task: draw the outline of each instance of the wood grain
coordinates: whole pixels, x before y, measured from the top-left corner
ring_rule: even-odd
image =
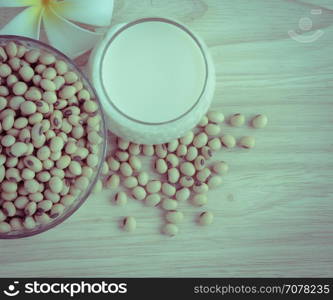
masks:
[[[160,211],[143,207],[140,203],[133,201],[123,209],[110,205],[112,193],[108,191],[91,197],[73,217],[49,232],[30,238],[11,241],[0,241],[0,276],[116,276],[123,277],[146,276],[236,277],[267,276],[333,276],[333,173],[332,141],[333,137],[333,65],[332,56],[333,34],[332,1],[234,0],[170,0],[128,1],[116,1],[113,24],[129,21],[139,17],[155,15],[175,18],[185,23],[203,37],[209,46],[216,66],[217,76],[217,88],[213,106],[224,111],[226,115],[242,111],[248,119],[260,111],[269,115],[269,126],[264,130],[254,130],[247,127],[236,129],[225,126],[223,131],[239,136],[250,134],[257,138],[257,147],[249,152],[239,149],[219,153],[216,157],[228,161],[231,169],[221,188],[210,192],[208,208],[216,213],[214,225],[206,228],[195,225],[195,214],[203,210],[183,205],[186,220],[180,229],[180,234],[172,239],[161,235],[159,231],[162,224]],[[325,34],[313,43],[299,43],[288,37],[288,29],[310,35],[321,29]],[[133,234],[125,234],[119,230],[118,223],[121,217],[129,214],[136,216],[138,223],[137,231]],[[311,17],[313,25],[311,32],[301,32],[298,22],[303,17]],[[0,24],[4,24],[13,9],[0,9]],[[322,9],[322,15],[311,15],[311,9]]]

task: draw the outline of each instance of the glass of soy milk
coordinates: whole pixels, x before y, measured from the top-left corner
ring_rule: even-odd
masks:
[[[213,63],[207,47],[202,40],[185,26],[173,20],[161,18],[144,18],[126,24],[122,24],[112,28],[94,49],[89,62],[90,76],[101,101],[107,120],[109,129],[117,135],[134,142],[141,144],[160,144],[182,136],[196,125],[207,111],[213,98],[215,83],[215,72]]]

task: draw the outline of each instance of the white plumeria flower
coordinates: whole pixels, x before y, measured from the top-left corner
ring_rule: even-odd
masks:
[[[83,28],[70,21],[72,21],[94,26],[110,26],[113,8],[113,0],[18,0],[0,0],[0,7],[27,7],[0,30],[0,35],[16,35],[39,39],[41,24],[42,22],[50,44],[72,58],[77,56],[92,48],[101,37],[102,32],[94,32]]]

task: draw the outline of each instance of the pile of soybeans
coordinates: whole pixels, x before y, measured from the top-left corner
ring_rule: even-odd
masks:
[[[202,119],[198,125],[184,136],[165,144],[151,145],[141,145],[127,141],[121,138],[116,138],[116,147],[108,155],[102,171],[104,178],[98,181],[94,190],[98,192],[104,187],[108,189],[122,189],[115,194],[113,201],[116,205],[122,206],[126,204],[129,197],[143,202],[147,207],[158,207],[164,210],[165,223],[161,232],[171,237],[178,233],[178,224],[184,220],[184,214],[178,210],[178,203],[188,201],[192,206],[203,207],[208,202],[207,192],[220,186],[222,182],[222,177],[228,173],[229,167],[226,161],[214,161],[209,168],[207,162],[212,159],[214,152],[222,149],[222,147],[229,148],[239,147],[249,149],[255,147],[255,139],[251,136],[243,136],[237,140],[234,136],[227,134],[221,136],[221,125],[226,121],[223,113],[216,111],[210,111]],[[229,126],[240,127],[245,124],[245,116],[237,112],[226,120]],[[197,216],[198,224],[203,225],[212,224],[214,217],[213,212],[204,210]],[[267,124],[267,117],[263,115],[257,115],[249,122],[253,128],[264,128]],[[134,231],[136,227],[136,219],[132,216],[123,217],[122,228],[126,231]],[[140,156],[150,157],[153,163],[154,175],[152,172],[143,170],[143,166]]]

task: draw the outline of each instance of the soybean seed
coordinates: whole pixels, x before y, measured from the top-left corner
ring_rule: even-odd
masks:
[[[3,138],[2,136],[1,143],[4,147],[8,147],[12,146],[15,142],[15,137],[14,137],[10,135],[5,135]]]
[[[43,90],[48,92],[52,92],[56,91],[56,87],[53,81],[46,79],[41,79],[40,81],[40,85]]]
[[[9,201],[15,201],[13,200],[17,198],[17,192],[10,193],[2,192],[1,195],[2,200]]]
[[[210,147],[206,146],[205,146],[201,148],[200,152],[203,157],[207,160],[209,160],[213,155],[213,153]]]
[[[51,178],[49,182],[49,186],[52,192],[55,193],[60,193],[63,187],[63,182],[59,177],[55,176]],[[82,189],[86,187],[84,186],[80,187],[82,188]]]
[[[7,131],[11,129],[13,127],[14,123],[14,117],[11,115],[7,115],[2,121],[2,129]]]
[[[192,146],[191,145],[188,149],[187,153],[185,157],[185,158],[187,161],[191,161],[195,160],[195,159],[198,155],[198,149],[196,147]]]
[[[201,170],[196,174],[196,179],[201,182],[205,182],[211,174],[211,171],[207,168],[205,168]]]
[[[220,186],[222,183],[222,178],[219,176],[213,176],[211,177],[210,177],[207,183],[210,189],[216,188]]]
[[[40,202],[37,205],[37,209],[42,210],[44,212],[49,211],[51,210],[53,205],[52,201],[48,200],[44,200]]]
[[[107,175],[109,172],[109,167],[107,163],[108,162],[103,162],[101,172],[102,175]]]
[[[267,123],[268,123],[268,119],[266,115],[262,114],[258,114],[260,115],[255,116],[251,123],[252,123],[252,126],[257,129],[261,129],[265,127],[266,127]]]
[[[221,138],[221,142],[223,146],[227,148],[231,148],[235,147],[236,143],[236,142],[235,138],[231,135],[227,135],[229,134],[222,136]]]
[[[153,193],[157,193],[161,190],[162,184],[160,181],[156,180],[151,180],[153,181],[148,182],[146,186],[146,188],[147,192],[152,194]]]
[[[146,156],[153,156],[155,152],[154,147],[155,146],[149,145],[143,145],[143,154]]]
[[[86,159],[87,163],[88,166],[93,168],[97,167],[97,166],[99,162],[99,157],[97,155],[93,154],[89,154]]]
[[[167,150],[167,148],[165,144],[159,144],[161,145],[156,145],[155,148],[155,153],[157,157],[161,158],[161,159],[166,157],[168,153]]]
[[[103,140],[101,136],[95,131],[92,131],[88,133],[88,141],[92,144],[100,144]],[[83,134],[83,130],[82,126],[80,127],[77,126],[73,129],[78,128],[76,129],[81,128],[82,128],[82,134],[80,134],[80,138]]]
[[[244,115],[243,115],[239,113],[232,115],[229,121],[230,125],[235,127],[239,127],[243,125],[245,121],[245,119]]]
[[[19,74],[21,77],[25,82],[29,82],[32,78],[34,75],[34,71],[30,66],[26,65],[22,67],[21,67],[19,71]]]
[[[119,191],[115,196],[114,201],[116,205],[121,206],[125,205],[127,202],[127,196],[125,192],[121,191]]]
[[[199,222],[199,224],[204,226],[207,225],[211,224],[213,221],[214,217],[212,213],[208,211],[204,212],[202,212],[199,216],[198,224]]]
[[[0,77],[1,77],[5,78],[9,76],[12,72],[11,68],[6,64],[3,64],[3,62],[0,66]]]
[[[1,209],[0,210],[0,222],[1,222],[5,221],[7,217]]]
[[[45,68],[42,73],[42,77],[46,79],[53,80],[57,75],[57,73],[55,69],[51,67],[47,68]]]
[[[69,99],[75,95],[76,91],[75,87],[71,86],[65,86],[60,90],[59,95],[62,99],[68,100]],[[93,103],[95,103],[97,105],[94,101]]]
[[[122,226],[123,230],[129,232],[133,232],[136,228],[136,221],[134,217],[130,216],[126,217],[125,217],[122,222]]]
[[[13,230],[14,231],[19,231],[23,229],[23,227],[21,219],[17,217],[13,218],[9,221],[12,231]]]
[[[128,177],[132,175],[133,174],[133,170],[129,163],[125,162],[122,162],[120,166],[120,172],[123,176]]]
[[[137,178],[139,185],[144,186],[146,186],[149,180],[149,176],[147,172],[140,172]]]
[[[46,224],[50,222],[51,220],[50,216],[46,213],[43,213],[41,209],[39,212],[38,210],[34,216],[35,221],[39,224]]]
[[[205,127],[209,122],[208,118],[206,115],[202,117],[197,126],[200,127]]]
[[[194,141],[193,139],[193,144],[196,148],[200,148],[204,147],[207,143],[208,142],[208,138],[207,134],[206,134],[202,132],[195,136]]]
[[[7,233],[11,231],[12,230],[11,225],[6,222],[0,222],[0,233]],[[1,72],[0,74],[1,76]]]
[[[50,142],[50,148],[52,152],[57,152],[61,151],[64,146],[64,142],[62,138],[57,136],[56,136],[52,138]]]
[[[214,172],[220,175],[224,175],[228,172],[229,168],[228,164],[226,162],[222,161],[218,161],[214,163],[213,168],[212,168]]]
[[[14,168],[10,168],[6,170],[6,178],[11,181],[19,182],[21,179],[20,173],[18,169]]]
[[[209,190],[208,184],[204,183],[197,181],[199,182],[196,182],[193,186],[193,191],[198,194],[203,194],[208,192]]]
[[[168,198],[164,198],[161,203],[163,209],[166,210],[176,210],[178,206],[178,202],[175,200]]]
[[[171,237],[177,235],[178,231],[179,231],[178,227],[174,224],[170,223],[163,225],[162,232],[166,235],[167,235]]]
[[[60,201],[62,205],[63,204],[66,207],[72,206],[71,205],[74,203],[75,199],[76,198],[71,195],[66,195],[62,197]],[[85,185],[81,190],[85,189],[86,187]],[[81,177],[79,178],[83,178],[85,177]],[[78,182],[77,180],[76,183]],[[81,181],[83,181],[82,179]]]
[[[179,145],[176,151],[176,153],[178,157],[184,157],[187,153],[187,146],[182,144],[180,145]]]
[[[249,149],[254,147],[255,145],[255,138],[251,136],[246,136],[242,137],[239,141],[239,146],[243,148]]]
[[[163,183],[162,186],[162,193],[165,195],[170,196],[170,197],[175,195],[176,191],[176,190],[175,186],[172,185],[168,183]]]
[[[224,117],[223,113],[215,111],[211,111],[207,113],[207,115],[209,122],[216,123],[222,123],[224,121]]]
[[[33,170],[26,168],[24,170],[23,168],[21,175],[23,179],[28,180],[33,179],[35,176],[35,172]]]
[[[151,194],[146,197],[144,201],[146,206],[151,207],[157,206],[160,203],[161,199],[160,195],[156,193],[155,194]]]
[[[194,138],[194,135],[193,131],[189,131],[185,136],[179,139],[180,143],[186,146],[191,144]]]
[[[7,217],[11,217],[15,216],[16,212],[16,208],[14,204],[11,202],[7,201],[2,204],[2,209],[4,213]]]
[[[62,75],[64,75],[68,70],[68,66],[65,62],[61,60],[57,60],[55,63],[55,68],[57,72],[57,74]]]
[[[167,148],[168,152],[173,152],[177,150],[179,143],[179,141],[177,140],[171,140],[173,141],[169,142]]]
[[[37,208],[37,204],[34,202],[29,202],[24,209],[24,211],[27,216],[31,216],[36,212]]]
[[[54,63],[55,63],[56,60],[55,56],[49,53],[44,53],[40,55],[39,59],[40,63],[41,63],[45,65],[50,65]]]
[[[165,217],[168,222],[174,224],[178,224],[182,222],[184,217],[183,213],[179,211],[175,210],[171,210],[166,213]]]
[[[35,193],[39,191],[39,185],[38,181],[34,180],[36,179],[32,179],[30,180],[26,180],[24,183],[24,187],[27,192],[31,193]]]
[[[172,168],[168,170],[168,180],[170,183],[174,183],[178,182],[178,181],[180,177],[180,173],[178,169],[176,168]]]
[[[189,162],[184,162],[180,165],[180,169],[181,173],[187,176],[193,176],[195,173],[195,168],[193,164]]]
[[[108,179],[105,184],[106,188],[113,189],[117,188],[118,187],[120,182],[120,177],[116,174],[112,174],[114,175],[111,175]]]
[[[212,136],[216,136],[220,133],[221,129],[219,125],[213,124],[207,124],[205,128],[205,133],[206,131],[207,135]]]
[[[130,142],[121,138],[118,138],[117,141],[118,148],[122,150],[127,150],[130,144]]]
[[[77,74],[71,71],[68,71],[70,72],[66,72],[64,75],[64,78],[67,84],[71,84],[77,81],[78,79],[78,78]]]
[[[130,176],[126,178],[125,179],[123,183],[125,187],[131,189],[137,186],[138,185],[138,181],[136,177],[132,176]]]
[[[30,216],[28,216],[24,219],[23,224],[24,228],[30,230],[34,229],[36,227],[36,223],[34,219]]]
[[[177,167],[179,164],[179,159],[175,154],[171,153],[170,154],[169,153],[165,159],[166,162],[168,167],[171,168]]]
[[[2,191],[9,193],[12,193],[17,191],[17,184],[16,182],[8,181],[3,181],[1,185]]]
[[[187,187],[187,188],[192,186],[194,183],[194,179],[190,176],[185,176],[181,177],[179,182],[182,187]]]
[[[200,155],[195,159],[194,164],[196,170],[202,170],[205,166],[206,162],[205,158],[201,155]]]
[[[155,163],[155,167],[156,171],[160,174],[163,174],[167,172],[168,167],[164,159],[158,158],[160,159],[157,159]]]
[[[131,167],[132,167],[134,171],[140,171],[142,166],[141,160],[136,156],[131,156],[129,159],[129,163]]]
[[[5,49],[7,53],[8,56],[11,57],[15,57],[17,54],[17,46],[15,42],[11,41],[7,44],[6,43]]]
[[[42,146],[44,147],[39,148],[37,152],[37,158],[43,161],[47,160],[50,156],[51,154],[50,148],[47,146]]]
[[[210,140],[209,139],[208,146],[211,150],[216,151],[220,150],[222,146],[220,139],[216,137],[217,138],[214,138]]]
[[[0,62],[2,62],[2,63],[6,61],[7,61],[8,57],[7,54],[3,48],[3,47],[0,46]]]
[[[49,172],[47,171],[41,171],[43,172],[39,172],[36,176],[37,180],[44,183],[48,182],[51,178],[51,176]],[[23,171],[30,171],[32,170],[26,169]],[[23,174],[22,175],[23,177]]]
[[[196,206],[202,206],[206,204],[207,204],[208,200],[207,196],[205,195],[207,194],[196,194],[192,199],[192,204]]]
[[[128,152],[122,151],[117,151],[116,153],[116,157],[120,160],[118,161],[127,161],[129,157],[129,156]]]
[[[70,165],[71,161],[71,157],[67,155],[64,155],[58,159],[56,163],[57,168],[61,169],[65,169],[66,168]],[[89,166],[89,163],[88,164]]]
[[[180,189],[176,192],[175,197],[177,201],[181,201],[182,202],[188,200],[190,196],[190,192],[191,193],[189,189],[185,187]]]
[[[113,158],[114,157],[109,157],[107,161],[109,166],[110,170],[114,171],[118,171],[120,168],[120,162]]]
[[[145,199],[146,195],[146,191],[143,187],[139,186],[137,186],[132,189],[132,194],[134,198],[138,200],[142,200]]]
[[[87,166],[84,166],[82,169],[82,174],[81,172],[82,176],[84,176],[90,178],[92,177],[94,173],[94,169]]]
[[[29,202],[28,198],[24,196],[20,196],[15,199],[14,204],[17,209],[24,209]]]

